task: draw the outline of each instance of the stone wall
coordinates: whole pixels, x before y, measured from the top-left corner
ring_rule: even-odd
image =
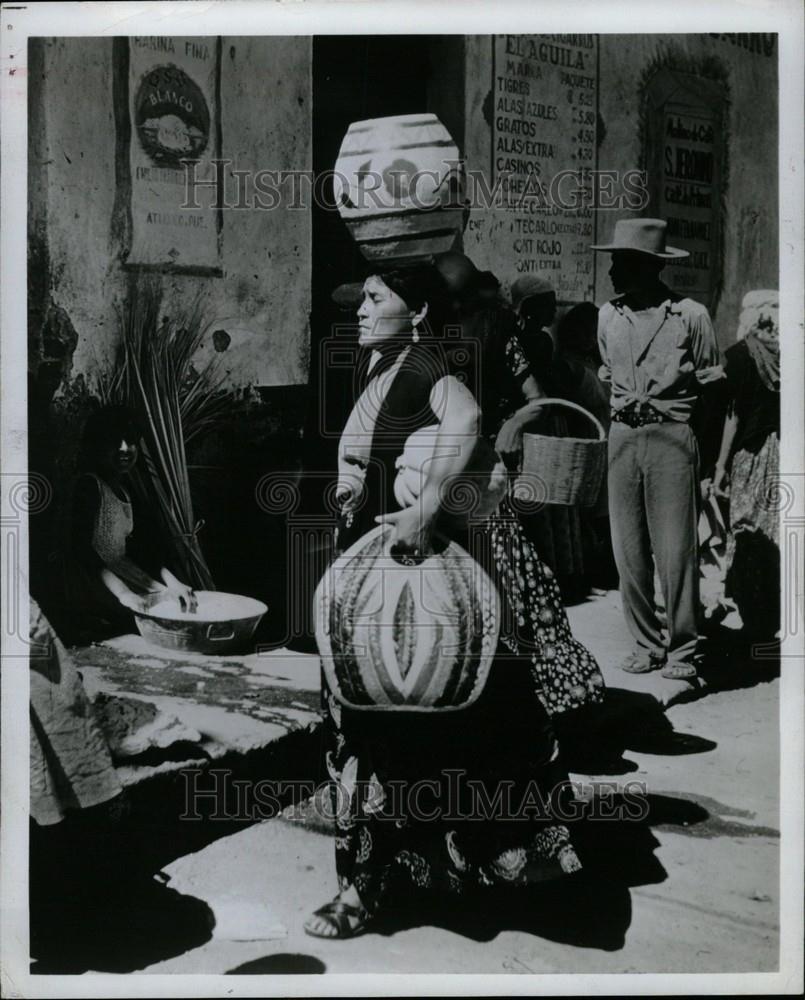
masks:
[[[647,87],[658,72],[668,70],[708,81],[724,95],[724,168],[717,221],[722,238],[713,316],[721,345],[733,342],[741,298],[751,288],[778,286],[777,55],[775,36],[564,36],[560,39],[532,36],[447,36],[428,40],[427,105],[441,117],[464,150],[468,169],[481,172],[492,187],[495,147],[501,135],[544,143],[531,149],[547,170],[588,164],[622,173],[647,166]],[[126,237],[116,170],[115,41],[101,38],[32,39],[29,56],[29,289],[30,399],[29,444],[32,469],[48,476],[54,484],[54,502],[31,520],[31,577],[43,603],[64,550],[67,504],[81,425],[120,343],[116,316],[132,276],[123,263]],[[235,207],[222,212],[220,276],[163,274],[166,306],[187,304],[200,289],[207,294],[211,330],[226,332],[205,342],[198,362],[216,357],[234,398],[226,418],[193,452],[198,513],[206,521],[201,540],[219,587],[264,597],[274,610],[269,617],[282,633],[287,576],[284,514],[262,509],[255,496],[265,473],[299,471],[309,363],[312,242],[312,212],[291,208],[286,198],[273,211]],[[312,43],[310,38],[224,37],[221,42],[220,113],[223,157],[232,161],[224,180],[231,201],[237,186],[231,170],[310,170],[312,162]],[[588,243],[609,238],[616,218],[636,213],[627,209],[579,213],[576,232],[558,236],[566,302],[589,297],[600,304],[610,296],[606,256],[587,251]],[[528,262],[552,275],[557,256],[535,239],[525,250],[515,247],[510,213],[474,209],[464,236],[464,248],[480,267],[494,270],[506,288]],[[528,90],[533,136],[523,136],[496,124],[497,103],[505,95],[509,122],[519,117],[515,101]],[[560,103],[578,128],[571,141],[553,117]],[[515,60],[509,82],[498,82],[508,51]],[[535,72],[519,89],[515,63]]]
[[[599,150],[599,163],[615,171],[641,165],[641,120],[640,89],[650,70],[670,66],[708,78],[724,80],[728,97],[725,137],[728,175],[724,184],[723,217],[724,236],[722,290],[712,316],[721,345],[725,347],[734,342],[741,300],[746,292],[756,288],[779,288],[778,235],[778,130],[777,49],[772,36],[755,36],[760,44],[748,48],[740,44],[740,36],[712,36],[708,34],[664,36],[601,36],[600,111],[605,131]],[[605,267],[598,266],[596,276],[596,301],[601,302],[611,294]],[[599,237],[607,238],[617,214],[605,220],[599,212]]]
[[[495,161],[495,124],[502,87],[494,82],[508,47],[517,64],[535,72],[525,83],[537,142],[557,131],[549,117],[566,113],[573,76],[589,79],[595,123],[598,170],[625,172],[646,168],[646,89],[654,74],[662,68],[693,76],[722,89],[726,101],[722,141],[725,154],[725,170],[717,219],[723,231],[718,292],[712,310],[719,341],[725,347],[734,341],[741,299],[747,290],[778,286],[778,173],[777,46],[775,36],[693,35],[601,35],[589,46],[587,36],[560,36],[551,51],[539,49],[548,36],[504,36],[496,49],[488,35],[466,38],[465,150],[468,168],[489,174]],[[473,211],[464,239],[465,249],[480,267],[492,269],[508,287],[522,266],[523,252],[515,249],[511,213]],[[608,257],[584,255],[582,242],[595,242],[586,232],[587,217],[578,212],[580,230],[573,237],[559,235],[565,258],[578,249],[579,267],[594,266],[583,294],[567,295],[568,302],[588,297],[600,304],[613,294],[607,277]],[[534,157],[542,168],[542,178],[581,164],[567,149],[534,149]],[[616,219],[651,212],[651,205],[643,213],[627,208],[594,211],[590,220],[599,242],[609,239]],[[535,240],[530,253],[537,266],[548,261],[549,244],[540,249]],[[581,144],[585,105],[578,106],[572,120]],[[516,100],[518,79],[514,74],[507,84]],[[573,100],[580,100],[578,85]]]
[[[31,572],[35,589],[45,590],[63,553],[67,504],[81,425],[101,380],[110,370],[119,343],[118,312],[133,274],[123,264],[125,232],[117,209],[114,40],[100,38],[33,39],[30,44],[29,133],[29,320],[30,374],[29,443],[31,468],[46,473],[54,484],[54,504],[31,524]],[[311,247],[310,213],[279,205],[275,210],[225,209],[222,213],[220,276],[165,274],[162,279],[166,311],[190,302],[201,291],[206,297],[210,331],[224,330],[228,336],[206,339],[198,364],[215,355],[234,400],[228,418],[203,445],[203,503],[207,524],[204,544],[215,574],[231,578],[232,553],[250,559],[238,530],[245,516],[251,538],[252,565],[278,528],[254,503],[256,483],[266,471],[297,468],[308,369]],[[310,38],[223,37],[221,51],[220,110],[223,158],[231,160],[224,186],[231,201],[234,185],[231,170],[310,170],[311,160],[311,83]],[[252,506],[239,518],[232,503],[245,497]],[[277,539],[267,545],[276,552]]]

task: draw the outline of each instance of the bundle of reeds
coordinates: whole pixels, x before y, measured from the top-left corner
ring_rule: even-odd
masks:
[[[210,325],[204,321],[204,295],[197,294],[188,307],[176,309],[171,316],[164,314],[161,280],[156,276],[141,276],[132,281],[124,307],[119,312],[121,343],[114,371],[102,387],[104,402],[124,404],[138,415],[144,429],[143,460],[135,469],[134,490],[156,511],[171,551],[174,573],[196,589],[213,590],[215,586],[197,537],[202,525],[195,520],[186,451],[187,444],[218,421],[226,410],[229,399],[214,359],[197,372],[191,364]]]

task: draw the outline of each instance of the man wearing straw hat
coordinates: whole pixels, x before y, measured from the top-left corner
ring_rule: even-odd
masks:
[[[612,242],[591,248],[611,253],[610,279],[617,296],[600,308],[598,334],[602,362],[600,377],[611,384],[612,423],[609,438],[609,496],[613,546],[619,574],[625,618],[636,646],[621,668],[636,674],[661,669],[664,677],[693,679],[696,675],[698,593],[697,508],[699,485],[697,444],[689,421],[703,385],[723,377],[716,340],[707,309],[699,303],[675,294],[659,279],[666,262],[687,257],[688,252],[666,245],[666,224],[663,220],[639,218],[617,221]],[[665,641],[654,598],[654,568],[659,576],[666,612],[668,637]]]

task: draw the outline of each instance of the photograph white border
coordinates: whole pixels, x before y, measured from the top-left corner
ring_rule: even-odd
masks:
[[[565,0],[484,4],[455,0],[440,5],[424,0],[292,0],[276,2],[221,0],[217,3],[187,2],[3,4],[0,33],[2,185],[0,189],[0,343],[2,447],[2,478],[27,474],[26,380],[27,192],[27,40],[29,36],[365,34],[619,33],[775,32],[779,34],[780,126],[780,321],[783,341],[782,406],[785,422],[780,461],[783,478],[791,477],[795,501],[787,516],[805,519],[803,404],[805,339],[803,335],[803,161],[803,6],[800,0],[663,0],[623,3]],[[785,637],[780,682],[781,769],[780,972],[750,974],[420,975],[214,976],[149,974],[61,976],[30,975],[27,933],[28,767],[28,683],[25,645],[7,626],[10,615],[7,524],[15,515],[2,489],[3,574],[2,697],[2,818],[0,867],[0,988],[6,997],[137,997],[356,995],[603,995],[799,993],[803,986],[803,639],[801,633]],[[23,514],[18,579],[27,580],[27,528]],[[801,611],[803,578],[793,581]],[[21,607],[19,620],[27,621],[27,607]]]

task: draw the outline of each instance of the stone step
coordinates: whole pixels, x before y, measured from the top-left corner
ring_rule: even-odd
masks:
[[[94,706],[99,723],[107,736],[123,784],[133,786],[155,775],[178,771],[191,766],[207,767],[222,759],[269,749],[289,736],[314,735],[319,724],[319,657],[284,649],[266,650],[244,656],[216,656],[165,650],[148,645],[141,636],[126,635],[87,647],[74,647],[70,651]]]

